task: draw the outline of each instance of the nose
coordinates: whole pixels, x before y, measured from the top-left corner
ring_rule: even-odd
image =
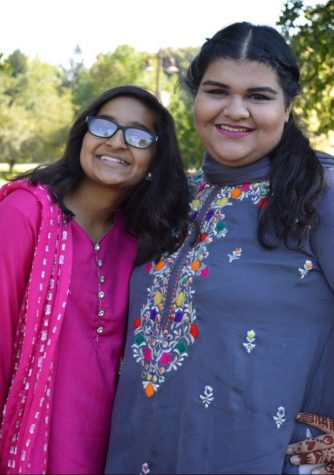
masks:
[[[247,105],[244,101],[242,97],[238,96],[231,96],[233,95],[229,96],[226,104],[224,110],[224,115],[229,118],[234,120],[238,120],[248,118],[250,114]]]
[[[113,136],[107,139],[107,142],[110,147],[115,148],[127,148],[127,144],[125,143],[123,131],[120,128]]]

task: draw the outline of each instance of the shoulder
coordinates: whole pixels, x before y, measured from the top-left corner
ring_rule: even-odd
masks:
[[[325,174],[325,176],[329,175],[330,177],[334,172],[334,156],[331,155],[327,153],[318,151],[314,151],[318,159],[324,170]]]
[[[331,155],[325,152],[319,151],[316,150],[315,153],[318,159],[323,165],[324,166],[334,166],[334,156]]]
[[[41,211],[41,203],[44,202],[50,201],[49,193],[45,187],[38,187],[30,185],[24,182],[12,182],[4,185],[0,188],[0,208],[2,216],[7,215],[14,219],[20,216],[29,221],[35,222],[39,219]]]
[[[11,182],[7,183],[0,188],[0,201],[6,200],[10,199],[14,201],[24,199],[31,201],[44,201],[50,202],[52,198],[51,197],[47,187],[44,185],[33,185],[25,180],[18,180]]]
[[[334,157],[326,153],[322,152],[316,151],[316,155],[323,168],[324,172],[324,191],[318,208],[320,215],[324,218],[328,219],[334,223],[334,205],[333,207],[334,199]]]
[[[7,193],[1,197],[1,206],[8,206],[28,210],[32,207],[38,206],[38,200],[36,196],[27,190],[22,189],[14,190],[7,194]]]
[[[331,155],[324,152],[316,151],[316,155],[324,171],[325,181],[325,185],[327,189],[330,188],[328,189],[334,188],[334,156]]]

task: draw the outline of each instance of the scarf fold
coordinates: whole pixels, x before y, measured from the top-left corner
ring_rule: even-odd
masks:
[[[268,157],[265,157],[253,163],[240,167],[229,167],[218,162],[206,152],[203,162],[202,167],[203,170],[209,183],[220,185],[235,185],[249,183],[251,182],[264,180],[268,179],[270,171],[270,161]]]
[[[0,473],[16,474],[20,473],[43,474],[47,468],[47,456],[54,377],[53,371],[56,355],[57,345],[68,296],[72,266],[72,238],[71,229],[59,207],[52,200],[45,186],[33,186],[22,180],[4,185],[0,190],[0,200],[5,199],[8,194],[18,189],[23,189],[32,193],[41,205],[41,222],[30,275],[24,299],[21,309],[16,334],[14,347],[15,359],[12,379],[4,410],[0,434]]]

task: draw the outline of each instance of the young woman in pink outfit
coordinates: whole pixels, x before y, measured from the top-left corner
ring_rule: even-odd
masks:
[[[0,439],[0,473],[57,473],[94,474],[103,472],[110,426],[110,419],[123,345],[128,299],[128,282],[133,266],[175,249],[185,233],[187,220],[188,187],[179,152],[172,118],[166,109],[149,92],[133,86],[121,86],[103,93],[80,114],[72,126],[63,157],[56,163],[44,165],[4,186],[0,191],[0,326],[0,407],[2,412]]]

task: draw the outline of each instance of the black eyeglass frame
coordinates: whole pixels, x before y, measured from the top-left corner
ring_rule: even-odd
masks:
[[[137,149],[147,149],[151,146],[158,141],[158,136],[146,130],[141,129],[137,127],[122,126],[117,123],[113,120],[107,117],[103,116],[86,116],[86,120],[88,131],[94,136],[99,138],[103,138],[108,139],[112,137],[120,130],[122,131],[124,142],[129,146],[133,147]],[[92,132],[89,126],[89,122],[95,119],[99,119],[107,121],[115,125],[116,127],[115,131],[111,135],[105,136],[107,135],[98,135]],[[144,147],[139,147],[128,142],[126,135],[126,131],[130,129],[138,131],[143,132],[149,136],[153,140],[150,144]]]

